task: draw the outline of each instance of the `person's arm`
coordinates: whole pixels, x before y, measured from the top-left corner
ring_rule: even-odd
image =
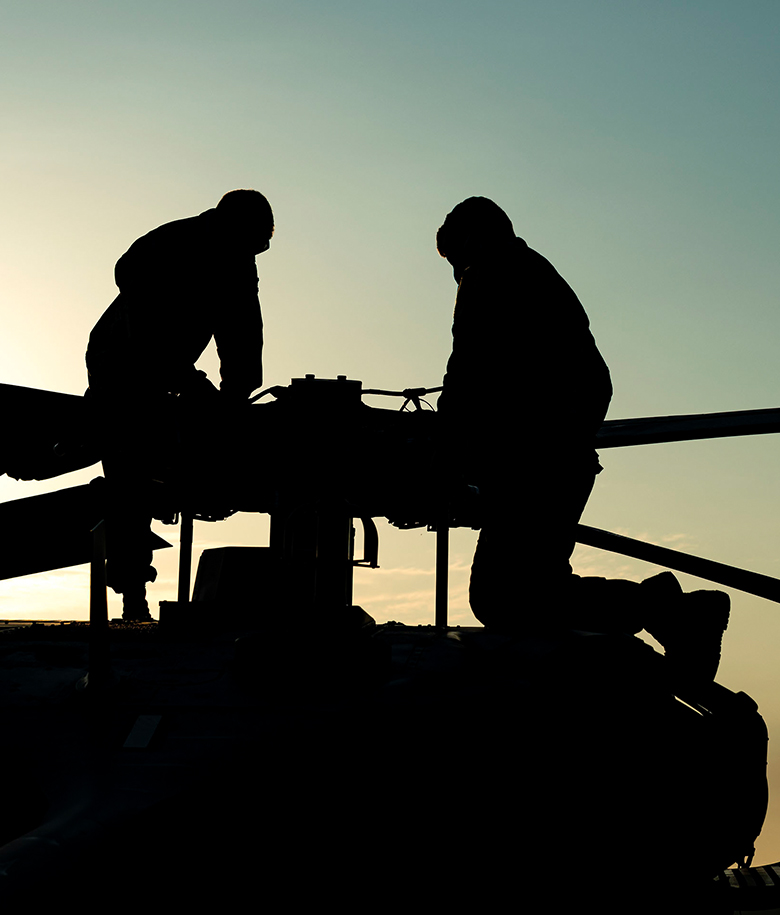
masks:
[[[479,277],[475,278],[470,267],[464,273],[458,287],[454,312],[452,330],[453,343],[442,384],[443,388],[437,406],[438,411],[448,418],[468,413],[478,397],[474,386],[485,382],[485,371],[491,362],[490,340],[490,305],[490,297]]]
[[[257,291],[257,274],[253,263],[251,268],[244,271],[230,285],[229,294],[219,308],[214,335],[220,360],[221,392],[235,400],[246,400],[262,383],[263,322]]]

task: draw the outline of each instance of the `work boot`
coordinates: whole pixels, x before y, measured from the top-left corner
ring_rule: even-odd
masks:
[[[123,599],[123,612],[122,617],[123,621],[142,622],[147,622],[152,621],[152,617],[149,611],[148,603],[146,599],[146,591],[145,584],[129,587],[126,587],[122,593]]]
[[[731,598],[724,592],[713,590],[700,590],[685,594],[672,572],[663,572],[641,583],[647,601],[645,629],[663,645],[673,679],[694,682],[707,682],[713,680],[717,672],[720,660],[722,636],[728,624]]]

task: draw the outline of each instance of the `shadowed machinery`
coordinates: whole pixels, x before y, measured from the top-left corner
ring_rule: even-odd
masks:
[[[749,863],[766,808],[766,730],[753,702],[651,649],[614,615],[515,632],[446,625],[446,541],[451,525],[481,526],[481,495],[467,484],[435,485],[437,414],[423,408],[424,390],[406,391],[403,411],[366,407],[360,381],[305,377],[241,407],[221,434],[201,435],[204,418],[173,402],[171,442],[148,484],[155,517],[182,525],[179,601],[161,604],[159,623],[107,623],[105,596],[105,482],[3,504],[0,518],[15,534],[0,566],[4,578],[92,560],[91,623],[0,627],[3,702],[2,757],[6,784],[15,784],[3,821],[0,873],[9,898],[50,901],[66,891],[97,900],[116,889],[140,905],[150,892],[167,901],[238,897],[259,883],[269,893],[294,891],[305,906],[336,894],[349,905],[403,904],[412,867],[420,910],[438,899],[498,907],[509,891],[519,903],[543,899],[553,910],[571,895],[617,909],[639,882],[648,900],[689,899],[705,911],[731,911],[759,890],[724,868]],[[377,622],[352,602],[352,569],[378,565],[377,516],[404,528],[428,526],[438,537],[436,625],[417,627]],[[40,443],[8,436],[2,469],[19,478],[49,478],[101,457],[86,435],[89,400],[3,386],[5,413],[35,417]],[[777,430],[778,416],[723,415],[605,423],[599,435],[604,447],[686,437]],[[188,547],[192,518],[215,522],[239,510],[271,514],[269,544],[204,551],[191,589]],[[778,599],[774,580],[669,550],[664,564],[704,576]],[[582,541],[639,555],[651,546],[580,527]],[[738,785],[738,803],[723,803],[724,784]],[[363,555],[355,556],[355,526],[363,529]],[[453,873],[453,859],[464,854],[469,865]],[[452,780],[453,769],[467,773],[467,784]],[[675,599],[661,588],[657,601]]]

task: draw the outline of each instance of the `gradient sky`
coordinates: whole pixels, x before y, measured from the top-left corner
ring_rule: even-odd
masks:
[[[86,385],[83,355],[89,330],[114,296],[113,265],[135,238],[161,223],[207,210],[231,187],[255,187],[269,196],[278,226],[271,250],[258,259],[266,334],[266,383],[279,385],[305,373],[361,379],[368,388],[439,384],[449,351],[454,285],[449,267],[435,252],[434,233],[453,204],[473,194],[491,197],[508,211],[518,233],[553,262],[582,300],[616,386],[610,418],[777,406],[779,311],[777,306],[780,203],[777,176],[780,6],[773,0],[461,2],[189,1],[116,3],[0,0],[0,117],[3,205],[0,209],[0,382],[81,393]],[[607,451],[584,522],[780,577],[779,438],[761,437]],[[732,590],[733,607],[719,681],[757,699],[772,733],[780,733],[780,606]],[[358,572],[355,598],[379,620],[433,621],[433,541],[426,532],[397,532],[381,527],[380,570]],[[85,618],[87,603],[84,567],[0,584],[0,617]],[[197,546],[267,542],[267,519],[241,516],[223,524],[196,526]],[[451,620],[468,624],[467,577],[475,533],[454,532]],[[578,547],[575,571],[641,579],[656,568]],[[42,485],[0,479],[0,499],[15,498],[91,479],[97,468]],[[780,814],[772,810],[759,846],[758,861],[780,860]],[[160,554],[154,600],[174,597],[175,554]],[[517,423],[522,434],[524,391],[516,391]],[[215,377],[217,361],[208,353],[202,364]],[[687,590],[708,585],[680,575]],[[159,526],[161,535],[175,541],[176,530]],[[771,744],[770,775],[780,766]]]

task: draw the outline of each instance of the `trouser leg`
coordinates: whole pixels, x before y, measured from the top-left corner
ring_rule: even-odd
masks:
[[[109,471],[105,471],[108,484],[107,529],[107,549],[108,559],[107,578],[109,586],[118,593],[124,593],[128,586],[154,581],[156,573],[152,565],[152,554],[150,528],[152,517],[142,485],[135,481],[119,478]]]
[[[149,619],[149,613],[146,601],[146,583],[156,579],[156,571],[152,565],[151,526],[152,514],[149,493],[149,480],[144,473],[142,457],[132,448],[109,455],[103,461],[107,485],[106,528],[107,534],[107,583],[114,591],[123,595],[124,619]]]
[[[518,482],[512,479],[498,480],[484,487],[484,519],[472,566],[470,585],[470,604],[475,616],[486,625],[515,628],[545,626],[555,622],[551,616],[552,608],[567,600],[574,579],[569,561],[575,545],[576,526],[594,486],[596,471],[592,464],[582,467],[564,468],[552,475],[541,475],[527,483],[522,493],[518,492]]]
[[[145,595],[146,583],[156,580],[156,571],[152,565],[152,481],[159,473],[159,465],[166,462],[166,442],[175,426],[168,396],[135,382],[132,378],[101,383],[90,376],[93,422],[101,442],[106,488],[107,578],[109,586],[116,592],[124,595],[125,619],[150,619]]]

